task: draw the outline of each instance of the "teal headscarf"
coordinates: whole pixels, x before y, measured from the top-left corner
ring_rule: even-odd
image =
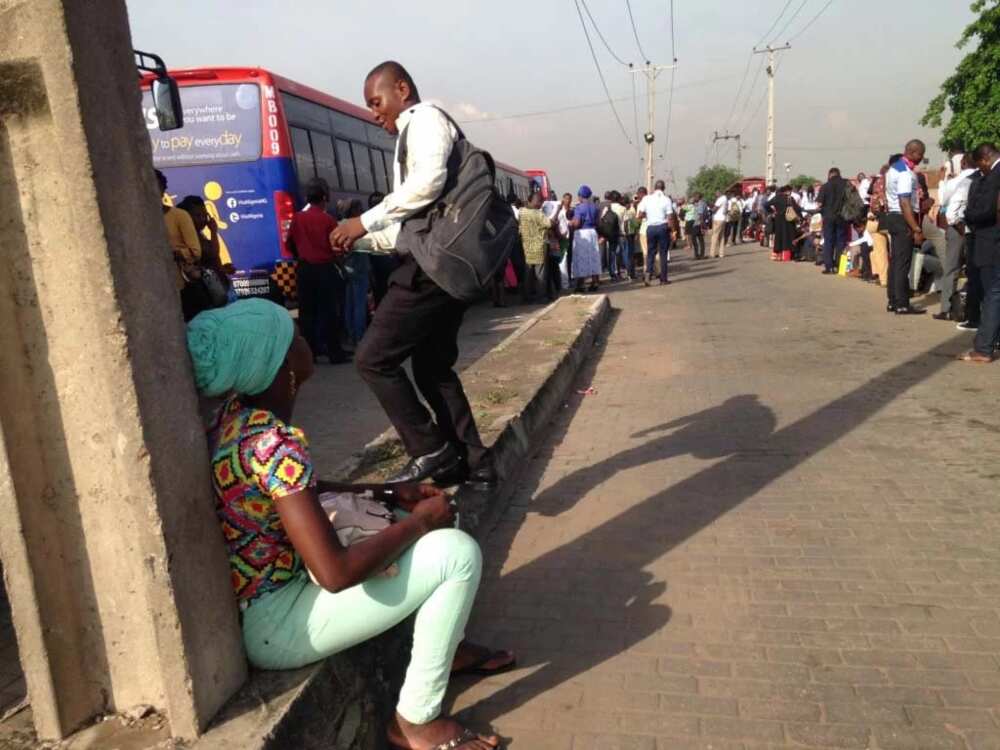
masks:
[[[202,312],[189,322],[187,329],[187,345],[193,363],[196,387],[206,396],[217,396],[233,391],[239,394],[256,395],[267,389],[274,380],[286,357],[294,337],[294,326],[288,311],[271,301],[254,298],[235,302],[225,307]]]

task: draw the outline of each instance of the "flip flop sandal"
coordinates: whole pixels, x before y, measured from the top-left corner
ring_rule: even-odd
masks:
[[[464,729],[462,734],[444,743],[435,746],[430,750],[456,750],[469,743],[478,739],[478,736],[469,729]],[[391,750],[412,750],[409,748],[405,748],[390,742]]]
[[[510,652],[503,650],[496,650],[487,653],[479,659],[468,665],[458,670],[451,672],[452,677],[465,675],[488,676],[499,675],[513,670],[516,666],[516,658]],[[484,665],[502,656],[512,656],[510,661],[496,668],[485,668]]]
[[[993,361],[990,357],[972,352],[967,352],[957,357],[959,361],[982,364],[987,364]]]

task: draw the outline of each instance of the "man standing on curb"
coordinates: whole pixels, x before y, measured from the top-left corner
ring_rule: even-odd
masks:
[[[888,299],[887,312],[903,315],[923,314],[927,310],[914,308],[910,304],[910,273],[914,246],[920,246],[924,240],[919,221],[920,192],[915,170],[924,158],[925,144],[915,138],[906,144],[903,156],[891,165],[886,175],[886,199],[888,212],[885,216],[885,226],[891,238],[891,256],[889,272]]]
[[[356,369],[376,395],[412,459],[390,482],[415,482],[430,478],[442,484],[465,480],[484,487],[495,485],[496,473],[491,456],[483,445],[460,379],[453,369],[458,357],[457,336],[467,304],[452,297],[429,278],[409,253],[390,278],[390,287],[356,352]],[[393,136],[406,129],[405,180],[401,175],[399,144],[397,140],[392,193],[360,217],[344,220],[332,234],[334,245],[347,250],[357,242],[399,248],[396,242],[402,223],[436,200],[444,188],[448,174],[447,161],[459,134],[453,122],[438,107],[421,102],[414,80],[398,62],[387,61],[374,68],[365,79],[364,99],[380,125]],[[410,358],[415,384],[433,412],[433,418],[423,404],[402,365]]]

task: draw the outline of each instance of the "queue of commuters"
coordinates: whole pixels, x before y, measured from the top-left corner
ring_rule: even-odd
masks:
[[[941,308],[931,316],[939,321],[955,321],[959,330],[976,332],[972,348],[959,358],[966,362],[987,363],[993,361],[1000,345],[1000,153],[994,143],[982,143],[969,153],[953,152],[947,165],[940,170],[937,199],[932,196],[925,173],[917,168],[924,160],[926,144],[916,139],[909,141],[900,153],[892,154],[873,178],[861,173],[852,182],[842,177],[840,170],[833,167],[818,190],[795,191],[791,186],[769,186],[764,202],[762,242],[771,247],[773,260],[814,262],[824,274],[856,278],[886,289],[886,312],[901,316],[922,315],[929,311],[910,304],[914,292],[939,291]]]

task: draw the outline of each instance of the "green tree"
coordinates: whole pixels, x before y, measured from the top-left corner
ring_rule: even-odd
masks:
[[[798,189],[810,187],[822,181],[810,176],[803,174],[801,174],[791,180],[789,184],[794,188]]]
[[[964,31],[956,46],[962,50],[975,39],[979,40],[978,46],[960,62],[954,74],[942,83],[941,93],[930,102],[919,124],[936,128],[942,125],[946,107],[952,114],[943,130],[940,144],[943,149],[969,150],[986,141],[1000,142],[1000,0],[976,0],[971,5],[971,10],[980,15]]]
[[[714,166],[702,166],[696,175],[688,179],[687,195],[690,196],[696,193],[700,193],[708,199],[712,197],[718,192],[723,192],[742,177],[736,170],[724,165],[716,165]]]

